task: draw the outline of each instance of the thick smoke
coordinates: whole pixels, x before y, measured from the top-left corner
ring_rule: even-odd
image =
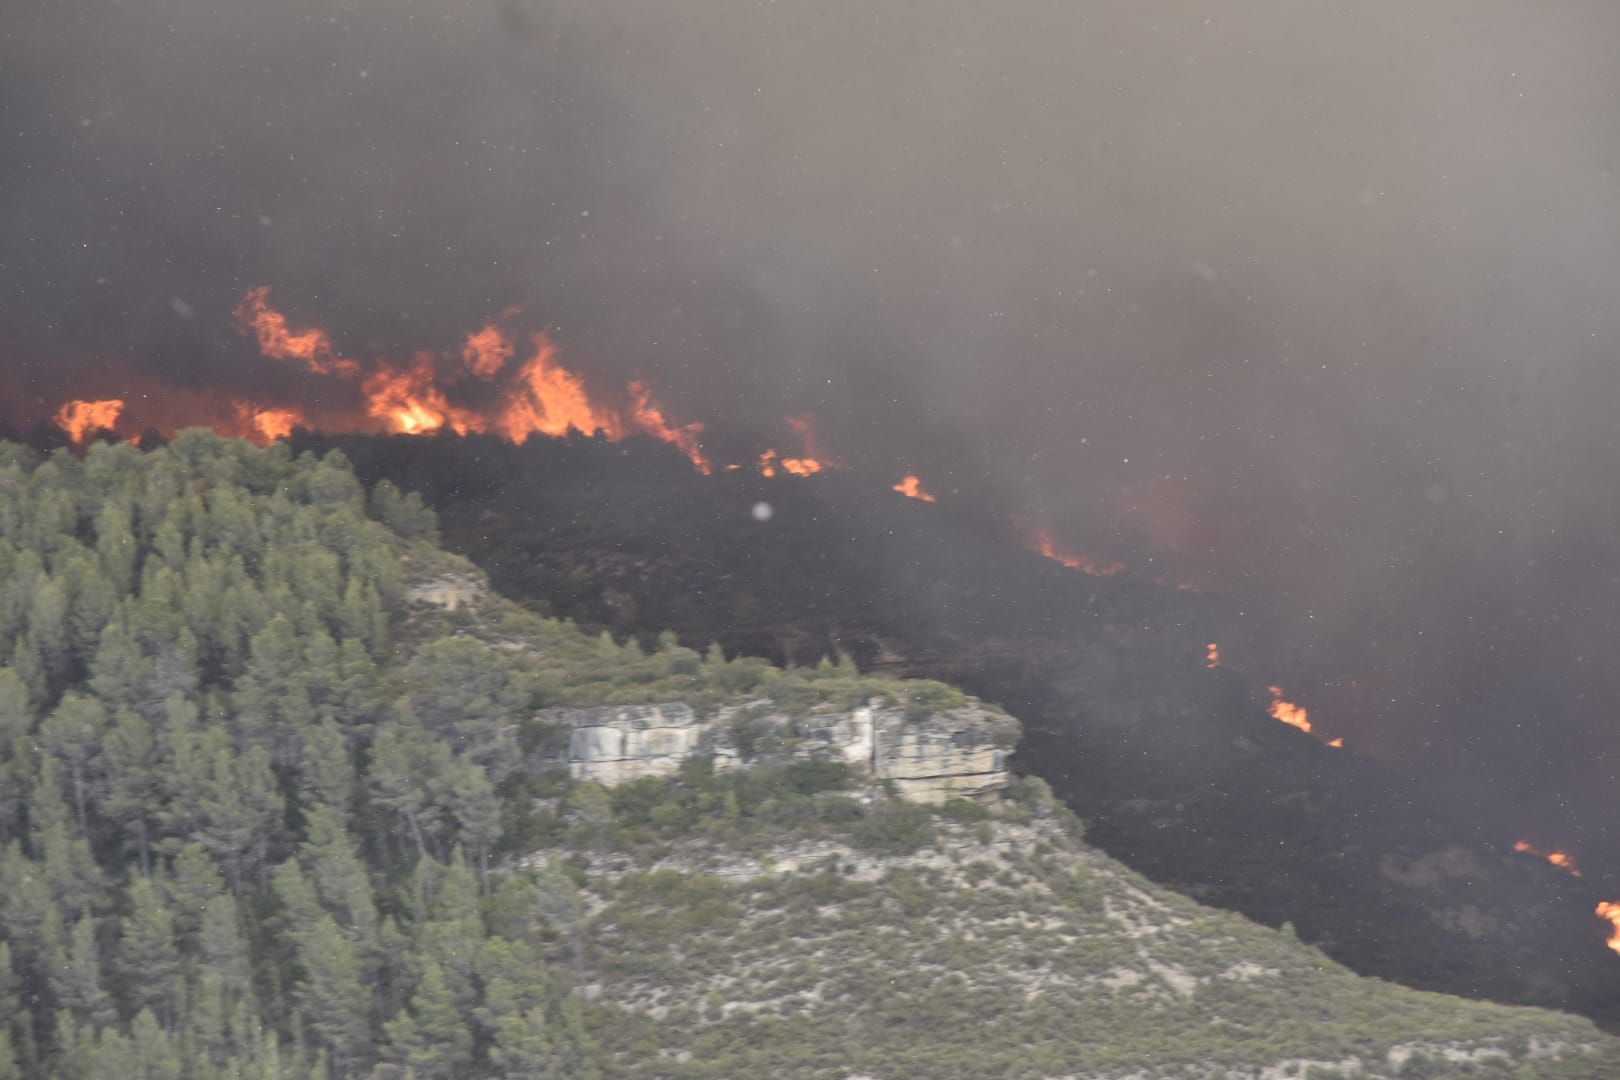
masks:
[[[229,318],[244,288],[267,283],[295,317],[327,326],[354,353],[440,347],[515,302],[553,326],[574,365],[604,382],[644,373],[680,419],[772,430],[785,412],[811,411],[845,460],[919,472],[933,489],[993,483],[1092,554],[1238,591],[1245,614],[1225,655],[1287,685],[1332,730],[1397,764],[1432,772],[1460,809],[1601,863],[1617,743],[1620,508],[1612,492],[1620,382],[1613,294],[1620,270],[1612,50],[1620,13],[1609,0],[1541,7],[1504,0],[1359,3],[1164,0],[859,2],[299,0],[265,4],[60,2],[9,10],[0,31],[0,387],[13,418],[45,414],[64,397],[177,384],[294,397],[322,390],[256,355]]]

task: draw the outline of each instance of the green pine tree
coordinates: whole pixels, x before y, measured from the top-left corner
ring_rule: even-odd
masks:
[[[127,891],[130,913],[122,919],[118,955],[127,1000],[138,1009],[150,1009],[168,1028],[175,1018],[175,994],[179,985],[180,961],[173,916],[161,891],[148,877],[135,877]]]
[[[472,1036],[457,1006],[456,1000],[439,965],[431,959],[424,963],[422,976],[412,994],[408,1011],[387,1026],[390,1058],[412,1069],[424,1080],[444,1080],[463,1075],[472,1058]]]

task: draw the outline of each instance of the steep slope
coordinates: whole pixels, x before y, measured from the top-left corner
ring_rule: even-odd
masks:
[[[432,515],[385,484],[366,495],[339,456],[318,460],[190,433],[156,453],[97,445],[82,459],[0,447],[0,884],[0,1076],[131,1077],[837,1076],[1124,1075],[1259,1076],[1310,1058],[1345,1074],[1607,1076],[1620,1066],[1620,1044],[1576,1017],[1436,997],[1353,977],[1294,939],[1164,893],[1083,844],[1078,823],[1036,780],[1012,782],[1004,763],[1015,725],[1006,715],[940,684],[859,675],[843,664],[793,671],[686,650],[667,638],[651,651],[584,634],[500,599],[471,565],[434,547]]]
[[[1353,975],[1298,939],[1170,894],[1081,842],[1079,828],[1036,780],[1004,802],[883,841],[836,825],[774,826],[745,845],[701,816],[678,828],[652,828],[652,813],[622,808],[625,853],[592,856],[583,882],[592,917],[583,953],[609,1071],[622,1076],[1183,1077],[1601,1076],[1614,1067],[1609,1042],[1583,1020],[1551,1026],[1540,1013],[1414,991]],[[692,794],[671,783],[653,806],[678,805]],[[556,848],[541,855],[579,859],[578,853]],[[711,781],[696,776],[684,786],[700,791]]]
[[[1009,708],[1026,726],[1024,762],[1091,822],[1095,841],[1153,879],[1275,926],[1290,920],[1303,936],[1356,970],[1424,988],[1570,1008],[1609,1019],[1620,994],[1620,962],[1603,947],[1604,926],[1592,917],[1598,885],[1502,850],[1500,839],[1438,813],[1422,790],[1353,753],[1334,751],[1267,716],[1264,687],[1236,670],[1205,668],[1205,644],[1239,621],[1222,598],[1155,586],[1138,578],[1086,576],[1028,552],[976,504],[923,504],[853,474],[767,480],[747,472],[704,478],[661,447],[538,440],[516,448],[485,439],[302,438],[307,446],[343,445],[367,479],[390,477],[423,491],[442,512],[446,542],[487,568],[501,590],[549,612],[645,639],[671,628],[689,645],[720,642],[727,651],[811,664],[822,655],[849,654],[864,668],[942,679]],[[761,501],[773,508],[766,522],[751,515]]]
[[[730,701],[773,703],[757,721],[859,706],[926,715],[972,704],[946,686],[867,679],[837,668],[785,674],[760,661],[729,663],[668,644],[650,653],[534,616],[495,598],[471,565],[432,546],[433,516],[385,484],[368,496],[338,455],[320,461],[191,432],[155,453],[96,444],[83,459],[0,444],[0,766],[0,1077],[357,1076],[596,1075],[594,1032],[582,1017],[574,980],[549,968],[535,876],[498,872],[502,860],[549,832],[532,805],[545,768],[524,766],[560,729],[543,710],[673,700],[706,710]]]

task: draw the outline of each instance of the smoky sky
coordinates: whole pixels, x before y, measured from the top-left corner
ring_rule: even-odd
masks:
[[[1425,772],[1460,812],[1606,859],[1620,708],[1620,523],[1616,287],[1620,280],[1616,42],[1620,13],[1609,0],[1535,6],[1501,0],[1364,3],[1286,0],[779,2],[284,0],[275,4],[67,1],[9,9],[0,24],[0,386],[12,414],[46,413],[65,396],[222,385],[305,399],[325,391],[256,354],[229,317],[244,288],[265,283],[296,321],[325,325],[351,355],[442,347],[514,303],[553,327],[573,363],[602,384],[645,374],[678,419],[770,431],[786,412],[811,412],[841,457],[946,489],[996,489],[1089,552],[1233,592],[1229,660],[1287,685],[1325,727],[1400,767]]]

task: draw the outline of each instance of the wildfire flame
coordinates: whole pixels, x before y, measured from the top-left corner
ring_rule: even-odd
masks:
[[[1344,738],[1341,736],[1327,741],[1326,745],[1332,748],[1343,748],[1344,744]]]
[[[523,309],[509,307],[494,321],[464,337],[457,355],[418,352],[405,364],[383,360],[363,362],[341,356],[331,336],[321,327],[297,327],[271,304],[269,286],[248,288],[234,312],[240,330],[253,337],[266,358],[295,364],[311,374],[341,381],[349,389],[322,402],[316,421],[342,429],[421,435],[447,430],[461,434],[490,433],[520,443],[536,435],[563,437],[576,433],[618,441],[637,433],[675,446],[704,475],[714,470],[702,447],[703,424],[673,421],[644,380],[631,381],[617,405],[593,397],[582,378],[562,363],[558,346],[544,331],[531,335],[532,353],[519,362],[520,350],[504,325]],[[298,427],[311,427],[311,416],[297,407],[198,393],[141,395],[147,414],[138,419],[168,432],[187,423],[206,423],[223,434],[265,442],[285,437]],[[811,418],[797,415],[786,420],[804,446],[801,454],[789,458],[769,449],[757,459],[761,473],[809,476],[838,465],[819,443]],[[123,399],[69,401],[55,416],[57,424],[77,443],[128,418]],[[459,387],[469,376],[492,385],[488,390]]]
[[[758,467],[761,474],[770,479],[783,472],[802,477],[822,472],[825,466],[819,461],[813,458],[781,458],[776,450],[768,449],[759,456]]]
[[[822,449],[815,433],[812,420],[806,416],[791,416],[785,421],[798,435],[803,447],[802,457],[784,457],[774,448],[765,450],[757,460],[757,466],[763,477],[772,478],[783,472],[796,476],[805,477],[819,473],[829,468],[836,468],[838,463]]]
[[[599,410],[593,405],[581,379],[558,362],[558,347],[543,330],[533,336],[535,354],[521,369],[513,392],[504,411],[497,421],[497,427],[511,442],[522,443],[536,433],[560,438],[573,431],[588,435],[601,433],[614,442],[623,437],[623,430],[617,416],[608,410]]]
[[[705,475],[712,469],[700,446],[701,424],[678,425],[669,420],[645,382],[635,381],[628,388],[628,415],[592,399],[582,379],[561,363],[558,345],[543,331],[532,335],[533,354],[509,375],[519,349],[497,321],[465,336],[459,356],[465,371],[482,380],[501,383],[502,401],[486,412],[459,404],[447,391],[458,373],[442,374],[438,355],[421,351],[404,367],[380,361],[367,373],[357,361],[340,358],[328,333],[318,328],[293,331],[286,317],[269,304],[269,288],[261,286],[248,290],[236,312],[241,327],[256,336],[262,353],[274,359],[299,361],[312,372],[359,382],[366,415],[392,434],[424,435],[447,429],[463,434],[493,432],[519,444],[536,435],[562,437],[574,432],[620,440],[629,432],[642,433],[677,447]],[[303,419],[280,416],[293,410],[262,409],[254,412],[253,430],[266,440],[288,432]],[[503,320],[520,313],[511,307],[501,314]]]
[[[705,425],[696,422],[677,427],[668,421],[660,408],[653,402],[650,391],[644,382],[638,380],[630,384],[631,408],[631,419],[634,426],[644,433],[680,448],[702,475],[712,475],[712,465],[701,449],[700,437]]]
[[[1047,530],[1024,528],[1029,546],[1043,556],[1074,570],[1093,576],[1111,576],[1124,572],[1127,568],[1122,562],[1099,564],[1081,554],[1060,546]]]
[[[338,356],[326,331],[317,328],[296,332],[291,331],[285,316],[268,305],[270,286],[258,286],[249,289],[235,311],[240,326],[256,335],[262,355],[279,360],[298,360],[314,373],[354,378],[361,374],[359,363]]]
[[[496,325],[490,324],[479,331],[468,335],[463,348],[463,360],[470,371],[482,379],[491,380],[500,374],[515,353],[515,348]]]
[[[460,434],[485,431],[485,423],[482,417],[452,404],[436,384],[437,374],[435,356],[419,352],[407,369],[397,369],[384,365],[365,378],[363,385],[368,415],[383,421],[392,433],[415,435],[428,434],[448,426]]]
[[[124,400],[110,399],[94,401],[77,400],[66,402],[53,417],[58,426],[67,433],[74,443],[81,444],[91,435],[98,431],[112,429],[117,423],[125,407]]]
[[[1281,687],[1276,685],[1268,686],[1272,699],[1269,708],[1269,713],[1274,719],[1294,727],[1303,732],[1310,733],[1313,729],[1308,717],[1308,710],[1284,699]]]
[[[907,497],[931,503],[936,501],[936,497],[923,488],[919,477],[914,474],[909,474],[893,486],[893,490]]]
[[[1601,901],[1596,907],[1595,912],[1597,916],[1606,920],[1611,924],[1612,929],[1606,944],[1613,951],[1620,954],[1620,903]]]
[[[1515,852],[1532,855],[1544,859],[1552,865],[1565,870],[1575,877],[1583,876],[1571,854],[1561,851],[1543,852],[1526,840],[1518,840],[1512,845]]]
[[[1220,667],[1221,663],[1220,649],[1218,643],[1214,642],[1209,642],[1206,646],[1206,668],[1213,670]]]
[[[291,407],[273,408],[259,408],[249,401],[239,400],[233,404],[237,420],[237,428],[233,433],[257,442],[266,443],[289,436],[296,427],[307,426],[307,419],[300,410]]]

